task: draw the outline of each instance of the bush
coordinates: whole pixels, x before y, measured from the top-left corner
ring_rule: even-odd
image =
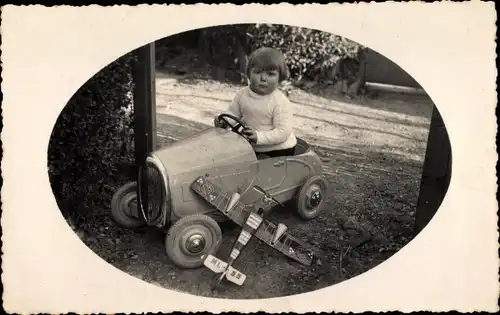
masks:
[[[132,104],[132,85],[131,68],[135,58],[130,53],[118,59],[103,69],[83,85],[71,98],[59,116],[52,132],[48,152],[48,161],[49,175],[53,191],[60,208],[65,216],[78,216],[77,209],[85,203],[103,200],[106,193],[106,186],[118,178],[117,170],[120,164],[133,163],[133,113],[125,111]]]
[[[198,41],[198,51],[210,64],[227,69],[239,64],[237,68],[241,72],[248,54],[252,51],[262,46],[267,46],[276,48],[283,52],[287,59],[291,74],[291,80],[296,82],[305,79],[317,81],[335,81],[337,76],[352,81],[356,75],[359,53],[364,47],[343,37],[322,31],[286,25],[272,24],[236,24],[234,25],[225,25],[196,30],[176,35],[161,41],[160,50],[169,47],[171,52],[177,47],[187,47],[186,42]]]
[[[358,54],[363,47],[358,44],[343,37],[326,32],[305,28],[283,25],[258,24],[249,28],[248,31],[251,41],[252,50],[262,46],[273,47],[280,50],[286,57],[290,70],[292,79],[299,81],[306,77],[313,80],[333,79],[336,73],[332,73],[340,62],[348,60],[355,62],[358,58]],[[356,74],[350,73],[351,76]]]
[[[200,30],[199,34],[200,38],[199,42],[202,45],[207,47],[200,47],[208,56],[209,61],[220,66],[232,68],[241,54],[248,54],[251,48],[249,40],[249,31],[253,24],[236,24],[232,25],[225,25],[212,27]]]

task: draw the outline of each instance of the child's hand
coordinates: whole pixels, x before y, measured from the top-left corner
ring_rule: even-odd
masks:
[[[227,123],[225,123],[225,122],[218,119],[218,114],[216,117],[215,115],[214,122],[214,126],[220,128],[228,128]]]
[[[249,141],[249,142],[254,143],[258,142],[257,141],[257,134],[255,130],[251,128],[247,127],[247,128],[243,130],[243,133]]]

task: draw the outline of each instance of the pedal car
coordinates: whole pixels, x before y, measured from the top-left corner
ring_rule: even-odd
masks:
[[[221,243],[222,235],[219,223],[228,220],[209,203],[191,189],[191,185],[199,176],[203,176],[220,187],[229,194],[240,193],[240,202],[246,206],[253,206],[262,198],[262,194],[251,188],[257,185],[279,202],[295,201],[295,210],[301,218],[309,220],[319,215],[322,209],[327,183],[322,174],[322,165],[320,159],[304,140],[299,139],[294,154],[289,156],[269,157],[262,155],[257,156],[252,146],[243,135],[244,123],[229,114],[222,114],[217,118],[229,125],[229,129],[212,127],[150,153],[139,171],[138,182],[131,182],[119,188],[112,197],[111,212],[114,219],[119,225],[128,228],[135,228],[145,226],[153,226],[166,230],[165,246],[168,257],[180,268],[197,268],[203,266],[203,257],[217,252]]]

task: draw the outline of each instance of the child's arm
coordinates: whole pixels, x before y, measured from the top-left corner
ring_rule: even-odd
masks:
[[[242,113],[241,115],[240,104],[239,100],[240,102],[241,93],[239,92],[233,99],[231,103],[228,108],[228,114],[230,114],[234,116],[239,119],[241,119]]]
[[[292,107],[288,99],[285,99],[276,106],[273,111],[273,119],[274,129],[267,131],[256,131],[257,139],[256,145],[272,145],[284,142],[286,141],[292,132],[293,120],[293,114]]]

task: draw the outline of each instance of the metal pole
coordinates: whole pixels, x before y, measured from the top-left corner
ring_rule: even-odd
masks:
[[[428,140],[421,181],[418,203],[415,216],[414,233],[415,237],[426,226],[435,214],[439,207],[447,191],[451,177],[451,164],[452,160],[451,153],[451,146],[444,123],[436,107],[434,107],[429,132]]]
[[[139,60],[135,65],[133,73],[135,89],[134,90],[134,108],[135,130],[135,140],[136,162],[137,166],[142,165],[148,153],[155,149],[156,141],[156,112],[155,79],[155,66],[154,43],[150,43],[137,49],[136,54]]]
[[[133,100],[134,98],[134,104],[133,108],[134,112],[135,138],[135,171],[138,176],[138,188],[142,180],[139,175],[140,168],[144,163],[147,156],[156,146],[156,108],[155,77],[155,47],[153,42],[139,48],[135,52],[138,60],[134,65],[133,71],[134,91]],[[147,196],[146,185],[144,185],[142,189],[143,196]],[[142,206],[147,209],[147,204],[143,204]],[[144,203],[147,203],[147,198],[144,198]],[[139,189],[136,194],[139,196]]]

